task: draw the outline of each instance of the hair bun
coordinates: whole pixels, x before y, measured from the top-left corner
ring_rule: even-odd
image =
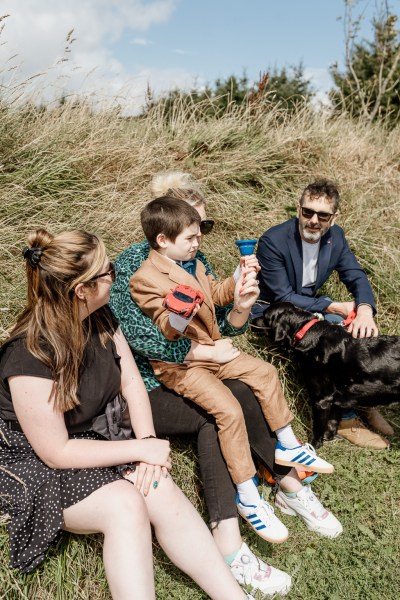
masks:
[[[27,245],[22,251],[23,256],[25,260],[27,260],[32,268],[33,268],[37,267],[40,262],[43,251],[46,248],[37,247],[33,247],[29,248]]]
[[[152,180],[150,188],[152,193],[155,198],[159,197],[166,196],[170,190],[175,190],[179,189],[186,190],[200,191],[198,184],[194,181],[193,177],[188,173],[177,171],[170,171],[155,175]]]

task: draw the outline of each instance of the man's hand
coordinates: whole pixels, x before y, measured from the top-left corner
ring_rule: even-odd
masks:
[[[357,307],[357,316],[349,326],[347,329],[349,333],[351,333],[352,337],[357,338],[374,337],[378,336],[378,329],[374,321],[372,308],[367,305],[361,305]]]
[[[355,308],[355,301],[349,302],[333,302],[324,310],[328,313],[333,314],[337,314],[341,315],[345,319]]]

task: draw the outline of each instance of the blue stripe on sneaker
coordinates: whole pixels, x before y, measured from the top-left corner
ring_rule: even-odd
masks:
[[[293,458],[291,462],[300,462],[300,458],[304,456],[305,454],[305,452],[303,451],[295,457]],[[307,458],[307,455],[304,457]]]
[[[308,456],[307,454],[305,457],[300,460],[293,459],[295,460],[292,462],[296,462],[302,464],[306,463],[307,465],[306,460],[307,462],[310,458],[309,454]]]
[[[266,527],[263,523],[263,525],[256,527],[255,528],[256,530],[260,530],[266,528]]]
[[[310,460],[306,463],[308,466],[312,464],[316,459],[315,456],[314,458],[310,458],[312,459]]]

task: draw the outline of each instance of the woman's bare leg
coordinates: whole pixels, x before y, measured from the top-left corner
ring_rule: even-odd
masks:
[[[147,508],[159,542],[168,556],[179,568],[190,576],[213,600],[243,600],[245,594],[231,574],[206,525],[194,507],[170,478],[162,478],[157,489],[150,492],[146,499]]]
[[[103,556],[106,574],[111,593],[114,600],[155,600],[151,531],[148,511],[142,495],[128,481],[116,481],[100,488],[78,503],[64,510],[65,530],[81,534],[100,532],[104,534]]]

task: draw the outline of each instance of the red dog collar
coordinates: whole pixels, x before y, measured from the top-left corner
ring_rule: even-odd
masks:
[[[321,319],[315,318],[305,324],[295,335],[293,341],[293,345],[295,345],[298,341],[302,340],[307,331],[316,323]]]
[[[342,325],[347,328],[352,322],[355,318],[356,318],[357,314],[356,310],[352,310],[348,315],[346,319],[342,322]]]

